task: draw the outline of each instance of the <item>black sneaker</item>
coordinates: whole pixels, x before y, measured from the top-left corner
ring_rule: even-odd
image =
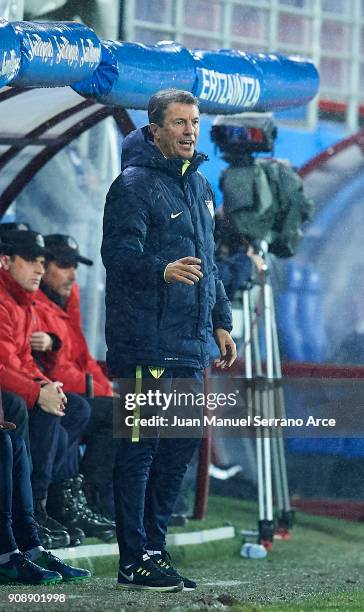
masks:
[[[163,592],[177,592],[183,590],[183,583],[180,577],[177,578],[169,575],[160,569],[151,559],[148,554],[143,554],[141,558],[132,565],[126,569],[125,568],[119,569],[117,588],[129,590],[145,590]]]
[[[19,583],[26,584],[55,584],[62,581],[62,576],[56,571],[50,571],[39,566],[31,561],[27,555],[22,553],[15,553],[10,556],[10,561],[5,564],[0,564],[0,584],[15,584]]]
[[[72,566],[65,563],[60,559],[48,551],[44,551],[40,557],[34,562],[41,567],[59,573],[65,582],[76,581],[87,579],[91,577],[91,573],[86,569],[72,567]]]
[[[181,576],[173,566],[172,564],[171,557],[167,551],[162,551],[162,553],[151,556],[152,561],[164,572],[169,576],[174,577],[183,581],[184,586],[183,590],[187,591],[191,591],[197,588],[196,582],[188,578]]]

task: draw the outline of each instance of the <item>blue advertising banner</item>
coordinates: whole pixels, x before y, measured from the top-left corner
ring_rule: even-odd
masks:
[[[11,24],[18,38],[21,48],[21,65],[20,70],[12,84],[21,87],[54,87],[68,85],[92,74],[101,61],[101,43],[94,32],[88,27],[78,23],[57,22],[50,23],[15,22]]]
[[[167,43],[150,46],[133,43],[117,43],[107,42],[102,44],[111,52],[107,62],[101,63],[92,77],[72,86],[81,95],[95,95],[99,102],[124,106],[128,108],[145,109],[151,95],[160,89],[174,87],[192,92],[200,101],[201,112],[225,114],[236,113],[246,110],[264,111],[295,107],[306,104],[316,95],[319,85],[319,76],[317,70],[311,61],[296,56],[288,57],[265,53],[249,54],[240,51],[228,50],[215,51],[189,50],[175,43]],[[112,61],[112,55],[116,60],[118,75],[112,86],[108,77]]]
[[[20,44],[14,31],[10,24],[0,18],[0,87],[6,86],[8,84],[15,78],[19,70],[21,61],[20,48]]]
[[[91,29],[79,23],[69,22],[40,23],[20,22],[9,23],[1,22],[0,53],[0,85],[8,84],[23,87],[56,87],[69,85],[82,96],[95,98],[102,103],[136,109],[146,109],[150,96],[158,90],[166,88],[176,88],[190,91],[199,98],[202,112],[217,114],[228,114],[251,110],[263,111],[297,107],[307,104],[317,93],[319,85],[318,71],[310,60],[300,57],[261,53],[248,54],[241,51],[227,50],[210,51],[198,49],[190,50],[176,43],[162,43],[152,46],[126,42],[100,41]]]
[[[160,89],[171,87],[191,91],[193,87],[195,78],[194,60],[190,52],[185,48],[177,44],[170,43],[151,46],[135,43],[128,43],[107,41],[104,45],[111,52],[110,61],[112,56],[116,59],[118,74],[111,89],[107,87],[96,96],[99,102],[124,106],[128,108],[145,109],[151,95]],[[72,87],[79,93],[88,95],[92,90],[95,79],[99,78],[99,83],[103,82],[103,76],[107,71],[108,67],[106,63],[99,67],[91,79]]]

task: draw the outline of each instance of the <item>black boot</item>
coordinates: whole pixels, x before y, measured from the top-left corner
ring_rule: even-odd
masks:
[[[37,523],[43,533],[47,534],[47,530],[49,531],[52,542],[52,547],[54,548],[67,547],[70,543],[70,536],[66,528],[48,515],[46,509],[46,498],[42,499],[36,499],[34,503],[34,516]]]
[[[115,535],[115,530],[107,523],[101,522],[91,511],[86,504],[82,504],[79,498],[82,497],[80,491],[80,486],[82,483],[82,479],[71,478],[57,485],[51,485],[49,489],[48,502],[48,510],[70,529],[79,528],[83,530],[87,537],[97,537],[105,541],[112,539]]]
[[[65,481],[59,484],[52,484],[49,486],[47,503],[47,509],[52,515],[57,517],[58,521],[67,526],[65,527],[70,535],[71,541],[70,546],[78,546],[83,543],[86,537],[85,532],[77,526],[73,524],[66,524],[66,520],[64,520],[66,515],[65,511],[69,504],[67,498],[67,504],[64,489],[64,483],[69,481]]]
[[[115,522],[103,516],[100,512],[94,511],[90,508],[83,489],[84,479],[83,475],[80,474],[75,477],[71,479],[71,490],[73,495],[77,502],[79,508],[82,509],[91,518],[107,528],[108,529],[115,530]]]
[[[98,515],[102,520],[102,522],[108,522],[114,529],[115,525],[115,514],[114,507],[113,488],[112,483],[108,483],[102,486],[97,485],[90,481],[85,477],[81,487],[87,500],[87,504],[94,514]]]
[[[55,548],[52,541],[51,534],[50,530],[45,527],[41,527],[38,523],[36,525],[39,538],[43,547],[44,548],[48,550],[49,549]]]

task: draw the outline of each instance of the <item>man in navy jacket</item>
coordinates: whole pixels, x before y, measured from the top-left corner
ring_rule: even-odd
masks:
[[[178,381],[185,380],[184,389],[202,390],[202,372],[209,362],[208,339],[213,334],[220,351],[219,367],[230,367],[236,358],[236,348],[231,336],[231,308],[214,261],[214,201],[211,187],[198,169],[206,156],[195,151],[199,130],[198,102],[190,93],[178,90],[162,90],[151,97],[148,108],[149,125],[130,134],[123,143],[122,172],[110,188],[105,207],[102,255],[107,274],[106,293],[106,336],[108,348],[107,359],[110,376],[124,380],[120,383],[122,400],[134,379],[135,398],[143,389],[147,379],[158,379],[165,390],[174,389]],[[118,582],[119,588],[170,591],[196,588],[196,582],[180,576],[171,564],[164,545],[167,527],[186,468],[199,443],[199,437],[189,438],[181,436],[171,439],[158,435],[141,437],[135,420],[130,437],[121,437],[114,472],[114,485],[117,531],[120,554],[120,568]]]

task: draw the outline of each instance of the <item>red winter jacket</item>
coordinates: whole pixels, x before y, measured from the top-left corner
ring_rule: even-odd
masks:
[[[0,427],[1,429],[1,425],[4,421],[4,415],[2,403],[1,390],[0,388]],[[3,367],[4,366],[0,365],[0,372]]]
[[[0,388],[15,393],[23,397],[30,409],[34,407],[40,393],[41,383],[50,381],[36,365],[31,352],[30,337],[33,331],[38,331],[33,303],[35,294],[25,291],[6,270],[0,270],[0,366]]]
[[[80,303],[79,290],[78,286],[74,285],[69,299],[64,310],[49,298],[40,289],[35,296],[36,310],[41,330],[57,336],[61,342],[60,348],[53,352],[38,352],[37,357],[45,371],[52,379],[62,380],[64,384],[63,390],[67,392],[86,393],[86,373],[91,373],[93,377],[95,396],[112,396],[111,384],[96,361],[89,352],[86,341],[81,328]]]

